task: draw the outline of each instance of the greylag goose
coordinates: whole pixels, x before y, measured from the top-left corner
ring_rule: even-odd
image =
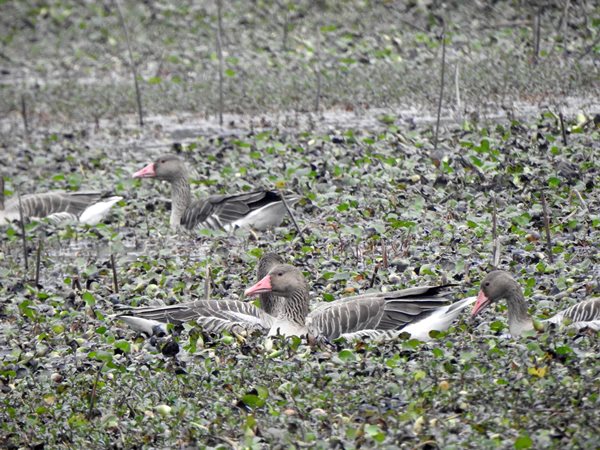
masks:
[[[414,338],[427,341],[431,330],[446,330],[462,310],[475,301],[475,297],[470,297],[448,305],[449,300],[444,296],[447,286],[419,287],[384,293],[365,294],[321,304],[309,313],[309,291],[307,283],[301,271],[293,266],[284,264],[275,266],[263,279],[245,291],[246,296],[268,293],[285,298],[280,313],[272,324],[268,334],[297,335],[308,335],[330,339],[363,337],[382,338],[392,338],[406,331]]]
[[[287,211],[279,193],[273,191],[261,190],[231,195],[215,195],[199,200],[192,200],[188,178],[188,173],[185,163],[175,155],[164,155],[133,174],[133,178],[154,178],[170,182],[172,193],[172,200],[170,220],[171,229],[176,230],[181,227],[192,229],[198,226],[215,230],[220,229],[228,231],[238,228],[248,228],[260,231],[277,226],[281,223]],[[296,203],[299,199],[296,195],[284,198],[290,206]]]
[[[76,221],[90,225],[96,225],[105,217],[112,206],[123,198],[119,196],[105,197],[99,192],[49,192],[51,193],[29,194],[21,196],[22,214],[25,219],[39,219],[46,218],[54,223],[66,221]],[[19,206],[19,199],[13,197],[8,201],[4,210],[0,210],[0,223],[13,221],[20,219]]]
[[[474,318],[491,304],[501,299],[506,299],[508,307],[508,323],[511,336],[517,337],[527,332],[534,330],[534,323],[528,312],[526,302],[521,287],[515,280],[510,273],[500,270],[496,270],[489,273],[482,282],[479,293],[471,314]],[[547,323],[562,324],[566,319],[574,328],[589,328],[600,331],[600,296],[589,300],[583,301],[560,312],[541,323]]]

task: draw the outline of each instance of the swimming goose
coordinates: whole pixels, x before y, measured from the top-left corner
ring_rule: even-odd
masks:
[[[526,302],[521,287],[515,280],[510,273],[500,270],[496,270],[489,273],[482,282],[479,293],[471,314],[473,318],[480,313],[492,303],[506,298],[508,307],[508,323],[511,336],[517,337],[529,331],[534,330],[534,323],[528,312]],[[568,308],[541,322],[560,324],[566,320],[570,321],[570,326],[577,328],[589,328],[600,331],[600,296],[577,304]]]
[[[133,178],[154,178],[170,182],[172,191],[172,202],[170,220],[171,229],[176,230],[180,227],[192,229],[198,226],[215,230],[220,229],[228,231],[238,228],[248,228],[260,231],[277,226],[281,223],[287,212],[279,193],[273,191],[259,190],[231,195],[213,195],[201,200],[192,200],[188,178],[188,173],[185,163],[175,155],[164,155],[133,174]],[[296,196],[292,195],[284,198],[290,207],[300,199]]]
[[[296,335],[308,335],[330,339],[341,337],[349,339],[369,337],[376,338],[392,338],[406,331],[414,338],[427,341],[431,330],[446,330],[462,310],[475,301],[476,297],[470,297],[448,305],[449,300],[444,296],[448,286],[424,287],[416,287],[393,292],[364,294],[321,304],[309,313],[309,291],[307,283],[301,271],[293,266],[284,264],[273,267],[267,276],[245,291],[246,297],[270,292],[285,298],[275,322],[271,324],[269,334]]]
[[[76,221],[90,225],[96,225],[105,217],[112,206],[123,198],[119,196],[105,197],[99,192],[48,192],[50,193],[30,194],[21,196],[22,214],[25,219],[37,219],[46,218],[55,224],[64,221]],[[4,210],[0,210],[0,223],[13,221],[20,219],[19,206],[19,200],[16,196],[8,201]]]

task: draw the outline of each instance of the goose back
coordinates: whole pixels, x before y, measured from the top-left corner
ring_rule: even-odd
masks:
[[[318,306],[318,307],[307,316],[307,326],[315,333],[325,336],[330,339],[359,332],[364,335],[365,330],[376,330],[380,331],[393,330],[400,330],[408,324],[423,320],[434,311],[448,304],[449,300],[443,294],[448,291],[448,286],[441,286],[431,287],[427,286],[383,293],[366,294],[345,298]]]
[[[129,308],[117,317],[138,330],[147,332],[147,328],[141,328],[140,323],[140,318],[155,325],[165,323],[181,324],[187,322],[196,322],[207,332],[219,333],[226,330],[237,332],[241,330],[251,331],[258,330],[269,330],[274,321],[273,317],[249,303],[233,300],[199,300],[168,306]]]
[[[261,231],[280,224],[285,216],[286,212],[280,196],[277,192],[260,190],[251,192],[233,195],[214,195],[207,198],[194,201],[186,209],[181,218],[181,225],[188,229],[198,227],[220,230],[231,231],[237,228],[251,228]],[[290,198],[292,205],[296,202],[298,198]]]
[[[89,192],[54,192],[35,194],[29,194],[21,196],[22,213],[25,218],[32,219],[48,218],[55,223],[66,220],[76,220],[93,225],[99,222],[114,203],[123,198],[116,196],[103,199],[102,192]],[[7,204],[4,211],[0,211],[0,218],[8,221],[19,220],[19,198],[12,198]]]
[[[548,322],[558,324],[562,323],[565,319],[569,321],[571,325],[577,328],[590,328],[596,330],[600,330],[600,297],[595,298],[580,302],[558,313],[554,316],[546,320]]]

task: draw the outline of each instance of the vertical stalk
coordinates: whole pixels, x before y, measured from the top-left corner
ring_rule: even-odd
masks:
[[[35,286],[39,286],[40,271],[41,261],[41,256],[42,242],[41,237],[38,243],[36,254],[36,260],[35,281]]]
[[[115,294],[119,294],[119,287],[117,273],[116,268],[116,264],[114,254],[111,254],[111,263],[113,279],[113,290]]]
[[[320,65],[321,51],[321,26],[319,21],[317,24],[317,39],[315,53],[315,63],[316,83],[315,110],[318,115],[320,108],[321,84],[321,69]]]
[[[546,247],[549,259],[552,264],[553,262],[553,256],[552,251],[551,238],[549,226],[550,221],[549,216],[547,205],[544,193],[541,191],[541,199],[544,217],[544,224],[546,240]]]
[[[22,241],[24,261],[25,277],[28,271],[28,260],[26,239],[23,209],[20,192],[17,190],[18,201],[19,207],[19,213],[20,225]]]
[[[29,135],[29,127],[27,111],[26,98],[24,93],[22,93],[21,96],[21,113],[24,126],[24,130],[26,135]]]
[[[224,86],[224,64],[222,46],[222,0],[216,0],[217,2],[218,19],[217,36],[216,42],[219,67],[219,125],[223,127],[224,94],[223,92]]]
[[[142,128],[144,126],[141,92],[138,82],[138,78],[137,67],[134,60],[128,31],[120,6],[119,2],[118,0],[114,0],[115,5],[117,10],[121,26],[122,26],[128,51],[130,65],[135,89],[139,120],[139,123]]]
[[[445,37],[446,25],[444,20],[442,34],[441,36],[442,48],[441,75],[440,88],[438,103],[437,114],[436,126],[434,140],[434,153],[437,149],[438,141],[440,124],[443,96],[445,80],[445,55],[446,51],[445,44]]]

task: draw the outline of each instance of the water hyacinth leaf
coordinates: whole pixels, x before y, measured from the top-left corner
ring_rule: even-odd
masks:
[[[516,440],[514,444],[515,449],[518,450],[522,450],[529,449],[533,447],[533,442],[531,438],[527,435],[520,435]]]
[[[573,351],[570,346],[560,346],[555,349],[555,350],[557,354],[562,355],[566,355],[574,352]]]
[[[427,373],[425,371],[421,370],[418,370],[414,372],[413,376],[416,382],[426,377]]]
[[[118,341],[117,341],[113,344],[115,348],[120,350],[125,353],[129,353],[131,349],[131,345],[129,341],[124,340],[120,340]]]
[[[35,311],[34,309],[30,307],[32,301],[26,300],[19,304],[19,310],[21,314],[29,318],[30,319],[34,319],[35,315]]]
[[[365,426],[365,431],[367,435],[377,442],[382,443],[385,439],[385,435],[381,429],[376,425],[372,425],[370,424]]]
[[[113,353],[112,352],[104,351],[93,351],[89,353],[88,354],[88,358],[93,359],[104,362],[108,362],[112,361],[113,357]]]
[[[90,291],[85,291],[82,295],[82,299],[88,306],[92,306],[96,304],[95,298],[92,293],[88,292]]]
[[[254,409],[262,407],[265,403],[269,395],[268,389],[262,386],[258,386],[242,397],[242,402],[250,408]]]
[[[348,349],[344,349],[337,353],[339,354],[338,355],[339,359],[344,362],[353,362],[357,360],[357,357],[353,350]]]

